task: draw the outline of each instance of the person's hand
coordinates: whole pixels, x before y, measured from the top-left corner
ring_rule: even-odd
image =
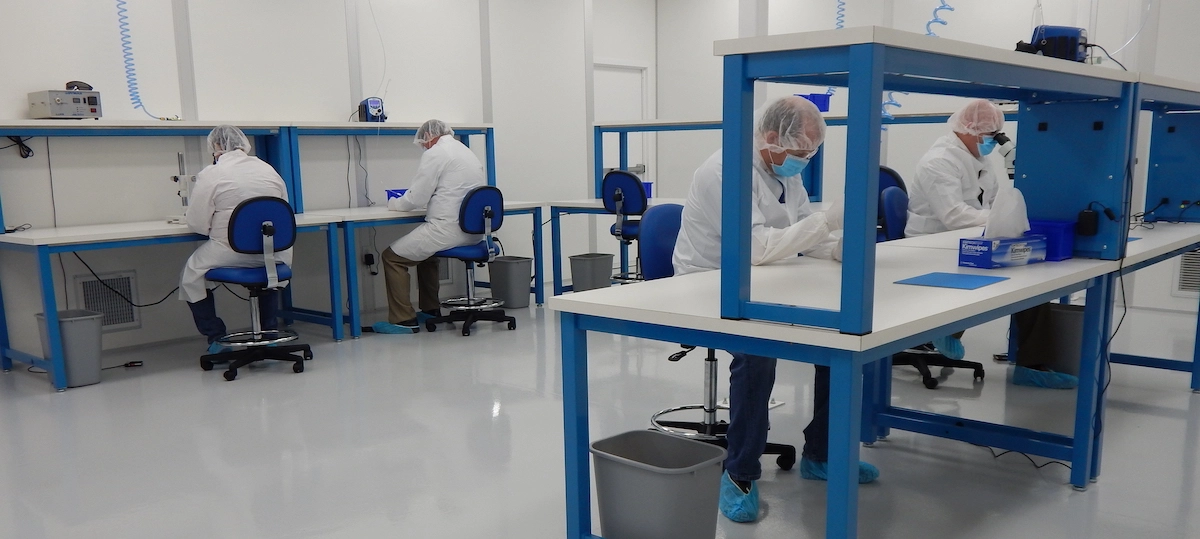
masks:
[[[842,200],[834,200],[824,212],[826,217],[826,221],[830,231],[843,229],[844,223],[844,205]]]

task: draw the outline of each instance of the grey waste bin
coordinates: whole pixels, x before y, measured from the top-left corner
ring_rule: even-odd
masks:
[[[572,276],[572,290],[577,292],[599,288],[608,288],[611,284],[614,254],[601,253],[587,253],[585,254],[573,255],[569,257]]]
[[[505,308],[526,308],[529,304],[532,263],[532,258],[512,256],[499,256],[489,264],[489,273],[491,285],[491,294],[493,298],[502,300]]]
[[[721,447],[648,430],[629,432],[595,442],[591,445],[602,534],[607,539],[713,538],[716,530],[722,464],[727,452]]]
[[[59,323],[67,382],[68,387],[77,387],[99,383],[101,373],[102,325],[103,313],[86,310],[58,310]],[[36,313],[40,334],[43,357],[48,359],[51,355],[46,322],[44,313]]]

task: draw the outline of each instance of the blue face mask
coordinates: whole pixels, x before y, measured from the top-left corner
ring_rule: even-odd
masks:
[[[777,165],[772,163],[772,169],[779,177],[791,177],[799,174],[805,169],[809,162],[809,159],[800,158],[789,154],[785,159],[783,164]]]
[[[991,153],[997,145],[997,143],[994,137],[989,135],[985,135],[982,141],[977,146],[980,156],[985,156]]]

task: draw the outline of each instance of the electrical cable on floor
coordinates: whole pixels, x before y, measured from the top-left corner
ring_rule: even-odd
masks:
[[[123,294],[107,284],[91,267],[87,262],[82,259],[78,253],[72,253],[85,267],[89,272],[100,284],[127,303],[134,307],[141,308],[154,306],[162,303],[171,297],[175,292],[179,290],[179,287],[175,287],[174,289],[161,299],[155,302],[147,304],[137,304]]]
[[[1070,464],[1056,460],[1052,460],[1039,464],[1035,461],[1027,453],[1011,450],[1006,450],[999,453],[996,453],[995,449],[989,446],[971,443],[971,445],[988,449],[994,459],[996,459],[1010,453],[1018,454],[1023,456],[1033,464],[1036,469],[1041,469],[1052,464],[1057,464],[1071,470]]]
[[[145,365],[142,361],[130,361],[123,364],[102,368],[101,371],[121,368],[126,368],[141,367]],[[49,372],[45,370],[31,365],[27,368],[27,372],[38,374],[44,374]]]

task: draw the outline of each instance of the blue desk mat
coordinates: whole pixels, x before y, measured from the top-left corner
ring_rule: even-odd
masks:
[[[904,284],[970,290],[976,289],[1008,279],[1007,277],[935,272],[898,281],[895,284]]]

